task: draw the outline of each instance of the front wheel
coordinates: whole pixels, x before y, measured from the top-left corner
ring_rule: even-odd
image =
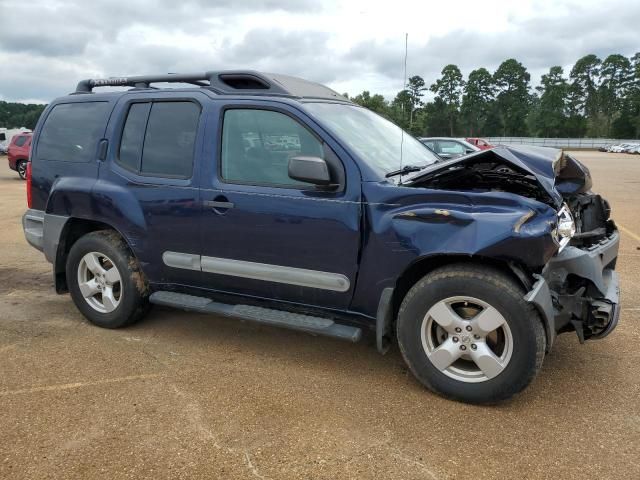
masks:
[[[75,242],[69,253],[66,265],[66,275],[70,293],[76,306],[87,319],[96,325],[106,328],[119,328],[130,324],[142,318],[148,309],[148,287],[137,261],[122,238],[114,231],[104,230],[89,233]]]
[[[398,314],[397,329],[398,342],[404,358],[412,372],[424,386],[446,397],[471,403],[494,403],[508,398],[524,389],[534,378],[542,365],[546,346],[544,327],[535,308],[523,299],[523,289],[508,276],[493,268],[461,264],[449,266],[433,271],[412,287],[403,301]]]

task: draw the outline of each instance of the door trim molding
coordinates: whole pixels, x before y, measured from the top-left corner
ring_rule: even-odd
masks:
[[[163,260],[165,265],[176,268],[199,270],[203,272],[292,285],[342,292],[347,292],[350,288],[350,282],[347,276],[342,274],[269,264],[216,257],[202,256],[168,251],[163,253]]]

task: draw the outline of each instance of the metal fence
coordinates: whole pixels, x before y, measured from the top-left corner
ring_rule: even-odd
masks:
[[[529,137],[484,137],[488,142],[494,145],[502,144],[505,145],[517,145],[521,144],[539,146],[555,147],[560,148],[596,149],[600,147],[625,143],[629,143],[640,144],[640,140],[636,139],[618,139],[596,138],[551,138]]]

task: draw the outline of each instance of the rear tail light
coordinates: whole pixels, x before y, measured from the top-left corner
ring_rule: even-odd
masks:
[[[27,199],[27,202],[28,208],[32,208],[32,164],[30,161],[27,163],[26,176]]]

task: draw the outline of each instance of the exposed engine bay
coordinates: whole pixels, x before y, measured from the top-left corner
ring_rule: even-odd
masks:
[[[546,203],[550,200],[548,195],[540,186],[535,176],[516,169],[497,159],[493,162],[472,162],[453,166],[443,171],[438,172],[421,181],[419,186],[436,189],[457,190],[466,190],[478,192],[487,191],[496,191],[513,193],[535,199]]]

